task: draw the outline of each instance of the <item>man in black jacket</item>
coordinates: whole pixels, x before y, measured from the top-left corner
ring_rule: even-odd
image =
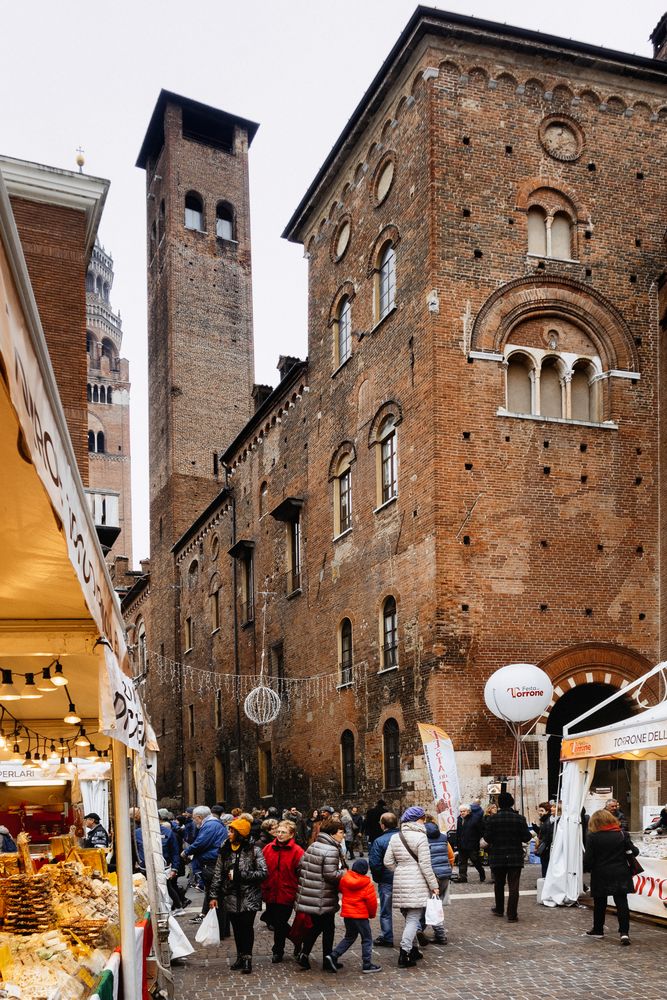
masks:
[[[489,863],[494,876],[495,904],[491,911],[496,915],[502,917],[504,913],[504,892],[505,880],[508,884],[507,919],[511,922],[517,922],[520,876],[524,861],[524,853],[523,844],[529,842],[532,836],[524,816],[513,810],[514,799],[511,794],[504,792],[499,795],[498,801],[499,811],[494,815],[488,816],[485,821],[483,835],[488,845]]]

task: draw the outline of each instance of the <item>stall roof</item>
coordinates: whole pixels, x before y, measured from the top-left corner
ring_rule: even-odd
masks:
[[[570,760],[595,758],[636,760],[651,759],[667,759],[667,701],[663,701],[640,713],[620,722],[563,739],[561,754],[561,760]]]

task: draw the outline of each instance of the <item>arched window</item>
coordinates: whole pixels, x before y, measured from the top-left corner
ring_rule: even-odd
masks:
[[[220,627],[220,581],[216,573],[212,578],[209,585],[209,600],[211,619],[211,631],[215,633]]]
[[[384,602],[382,612],[382,648],[381,665],[382,669],[389,669],[398,665],[398,639],[397,608],[394,596],[388,596]]]
[[[383,727],[383,752],[384,774],[384,787],[389,790],[401,787],[400,738],[398,722],[393,718],[388,718]]]
[[[572,258],[571,233],[572,225],[571,220],[565,212],[557,212],[553,217],[551,225],[551,251],[549,255],[554,258],[568,260]]]
[[[92,394],[92,401],[95,402],[99,402],[99,389],[98,385],[94,385],[93,387]]]
[[[112,404],[113,400],[112,395],[112,388],[108,385],[106,392],[106,400],[107,404]]]
[[[532,364],[524,354],[515,353],[508,358],[507,373],[507,410],[512,413],[525,413],[530,414],[532,410],[532,393],[531,378]]]
[[[102,341],[102,356],[107,358],[111,361],[113,361],[114,355],[114,346],[111,340],[105,337]]]
[[[197,585],[198,575],[198,562],[195,558],[190,564],[188,570],[188,590],[193,591]]]
[[[341,685],[351,684],[353,681],[353,662],[352,639],[352,625],[349,618],[344,618],[341,623],[339,629],[339,673]]]
[[[259,495],[259,511],[260,517],[266,513],[267,505],[268,489],[268,485],[266,481],[263,481],[260,486]]]
[[[355,758],[355,742],[353,733],[349,730],[345,730],[342,735],[340,743],[341,751],[342,789],[343,794],[355,793],[356,789]]]
[[[571,417],[576,420],[591,421],[598,421],[596,399],[596,384],[592,380],[594,370],[591,365],[586,362],[576,362],[572,373],[571,384]]]
[[[94,292],[95,286],[95,279],[93,273],[89,270],[86,275],[86,292]]]
[[[349,297],[345,296],[340,303],[334,325],[335,337],[335,364],[337,368],[344,363],[350,357],[351,351],[351,305]]]
[[[397,496],[397,436],[394,416],[390,415],[383,422],[378,433],[379,451],[378,506],[389,501]]]
[[[103,431],[98,431],[96,437],[96,451],[99,453],[105,453],[105,436]]]
[[[233,211],[230,205],[224,202],[220,202],[217,206],[216,211],[216,235],[220,240],[230,241],[234,241],[234,226]]]
[[[559,418],[563,416],[562,384],[558,367],[558,359],[548,356],[543,362],[540,373],[540,415]]]
[[[160,203],[159,213],[158,230],[157,234],[158,246],[165,234],[165,202],[163,198]]]
[[[339,460],[334,479],[334,535],[338,536],[352,528],[352,505],[351,454],[347,453]]]
[[[103,282],[102,277],[98,275],[96,281],[96,292],[101,298],[103,294]]]
[[[92,350],[93,344],[93,338],[91,334],[87,331],[86,338],[86,352],[90,354]]]
[[[203,204],[201,197],[194,192],[189,192],[185,198],[185,221],[184,219],[185,228],[192,230],[203,231],[204,227]]]
[[[95,435],[94,431],[90,430],[88,432],[88,452],[95,452]]]
[[[396,255],[394,247],[391,243],[386,243],[382,249],[379,257],[377,271],[376,306],[376,314],[378,322],[386,316],[395,306],[396,280]]]
[[[157,235],[157,223],[155,219],[151,225],[150,234],[150,254],[152,258],[156,250],[158,238]]]
[[[90,384],[87,384],[87,401],[90,402],[92,401],[92,389]]]
[[[533,206],[528,211],[528,253],[543,256],[547,256],[546,227],[546,214],[545,210],[538,206]]]
[[[147,672],[148,662],[148,657],[146,633],[145,624],[143,619],[140,619],[137,630],[137,651],[140,671],[142,675]]]

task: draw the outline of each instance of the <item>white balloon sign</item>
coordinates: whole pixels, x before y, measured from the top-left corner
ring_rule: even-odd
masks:
[[[545,672],[533,664],[523,663],[513,663],[498,669],[487,681],[484,691],[484,697],[487,707],[494,715],[507,721],[516,723],[528,721],[541,715],[550,703],[553,691],[551,680]]]

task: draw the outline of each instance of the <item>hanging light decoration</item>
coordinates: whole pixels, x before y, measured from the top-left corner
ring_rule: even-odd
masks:
[[[28,765],[32,764],[32,755],[30,749],[28,749],[25,753],[24,760],[24,764]]]
[[[81,719],[76,712],[75,705],[70,701],[68,711],[64,718],[64,722],[71,725],[77,725],[81,723]]]
[[[281,701],[279,696],[274,690],[262,683],[260,676],[260,683],[247,696],[244,702],[244,712],[249,719],[259,725],[264,725],[270,723],[278,716],[281,706]]]
[[[50,668],[48,667],[42,669],[41,675],[35,680],[35,685],[38,690],[43,693],[48,693],[56,691],[58,686],[54,684],[51,677]]]
[[[91,746],[90,742],[87,738],[85,728],[81,727],[79,733],[76,738],[74,742],[76,747],[87,748]]]
[[[64,778],[68,779],[71,777],[71,773],[70,769],[67,765],[64,757],[60,757],[60,765],[56,772],[55,777],[60,778]]]
[[[94,744],[90,743],[88,751],[86,754],[86,759],[93,761],[97,761],[98,759],[99,753]]]
[[[0,684],[0,701],[11,701],[20,700],[21,696],[13,682],[12,671],[9,669],[2,669],[2,681]]]
[[[36,700],[42,698],[43,696],[42,692],[36,686],[33,673],[26,673],[24,685],[20,692],[21,699]]]
[[[66,686],[69,682],[68,678],[64,674],[62,666],[58,660],[55,661],[54,674],[52,678],[52,683],[57,686]]]
[[[0,731],[0,749],[4,750],[5,748],[6,750],[7,742],[4,733],[1,729]]]
[[[23,758],[21,755],[20,747],[16,741],[13,746],[12,757],[10,763],[18,766],[23,764]]]

